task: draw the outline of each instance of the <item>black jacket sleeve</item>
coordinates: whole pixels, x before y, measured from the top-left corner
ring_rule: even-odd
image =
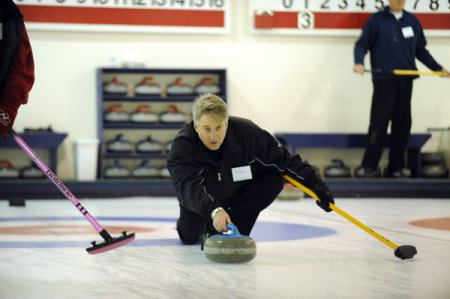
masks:
[[[263,129],[257,128],[251,136],[256,139],[256,147],[255,158],[252,162],[253,166],[257,166],[269,167],[276,171],[281,175],[287,174],[312,190],[317,183],[321,182],[321,180],[311,166],[303,160],[299,154],[291,154],[285,147],[281,146],[275,138],[269,133]]]
[[[188,133],[181,131],[172,143],[170,152],[167,161],[167,167],[177,191],[177,197],[180,203],[180,205],[189,210],[200,214],[208,218],[210,214],[215,208],[219,207],[219,203],[215,200],[205,187],[203,174],[204,170],[203,165],[193,158],[196,149],[192,139],[189,137]]]
[[[416,55],[417,59],[419,60],[430,69],[434,71],[438,71],[442,70],[443,67],[436,61],[426,48],[427,42],[426,38],[424,34],[423,29],[419,21],[417,20],[417,34]]]

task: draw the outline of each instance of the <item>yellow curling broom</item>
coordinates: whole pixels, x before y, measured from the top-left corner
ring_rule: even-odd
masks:
[[[391,70],[375,69],[371,70],[369,69],[365,69],[364,72],[377,73],[390,73],[395,75],[408,76],[428,75],[437,76],[442,76],[442,71],[427,71],[409,70],[395,69]]]
[[[398,246],[359,221],[339,208],[335,204],[329,203],[330,210],[331,209],[359,227],[390,247],[395,250],[394,255],[401,259],[409,259],[414,257],[418,253],[415,247],[411,245],[404,245]],[[287,175],[283,175],[284,179],[302,190],[309,195],[318,201],[320,201],[316,194],[311,190],[300,183],[294,179]]]

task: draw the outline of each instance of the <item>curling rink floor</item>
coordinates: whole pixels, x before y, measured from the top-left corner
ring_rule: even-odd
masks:
[[[175,229],[178,206],[175,198],[125,198],[121,199],[85,199],[81,201],[90,214],[114,236],[124,230],[136,232],[136,240],[125,246],[104,253],[89,255],[85,250],[93,240],[101,240],[97,232],[68,200],[28,200],[25,207],[10,207],[7,201],[0,201],[0,298],[246,298],[423,298],[429,299],[450,298],[450,199],[336,199],[336,205],[397,245],[414,245],[419,252],[413,259],[401,260],[394,256],[394,250],[336,213],[324,213],[310,198],[288,201],[278,200],[262,213],[251,235],[257,243],[257,255],[251,262],[243,264],[220,264],[211,262],[205,258],[198,245],[186,246],[180,244]]]

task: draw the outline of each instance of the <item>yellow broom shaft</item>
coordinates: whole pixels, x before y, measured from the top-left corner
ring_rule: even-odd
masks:
[[[394,69],[393,72],[396,75],[436,75],[441,76],[443,72],[439,71],[426,71],[408,70]]]
[[[330,203],[329,207],[340,215],[359,227],[364,230],[390,247],[395,250],[398,246],[386,238],[374,231],[373,230],[339,208],[335,204]],[[283,178],[295,186],[299,188],[307,194],[319,201],[320,201],[316,194],[311,190],[289,176],[284,174]]]

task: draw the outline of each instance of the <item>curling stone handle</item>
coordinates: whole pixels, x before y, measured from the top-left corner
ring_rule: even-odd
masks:
[[[240,235],[240,234],[237,228],[234,224],[226,224],[227,228],[231,230],[231,233],[228,235],[231,237],[239,237]]]

